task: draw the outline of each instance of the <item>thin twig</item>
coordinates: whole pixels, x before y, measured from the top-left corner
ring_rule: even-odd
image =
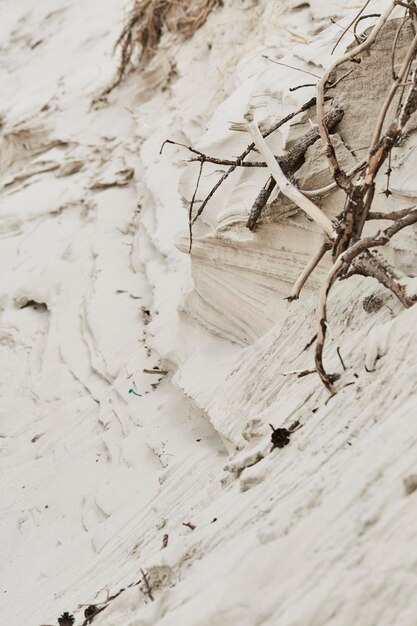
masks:
[[[358,18],[355,23],[353,32],[356,40],[359,45],[361,43],[357,34],[357,28],[360,22],[366,19],[375,18],[379,18],[381,14],[379,13],[372,13],[374,14],[370,14],[364,15]]]
[[[413,207],[409,207],[404,209],[385,213],[383,212],[370,212],[368,215],[368,220],[395,220],[400,219],[407,216]]]
[[[191,201],[189,208],[188,222],[189,228],[189,253],[191,253],[193,239],[192,226],[193,223],[192,218],[193,209],[197,192],[198,190],[201,177],[203,168],[205,162],[203,158],[200,163],[199,171],[196,185]]]
[[[312,76],[316,78],[320,79],[320,76],[318,75],[303,69],[292,66],[283,62],[277,61],[272,59],[266,55],[262,55],[262,57],[269,61],[270,61],[275,64],[286,67],[290,69],[298,71]]]
[[[391,57],[391,61],[392,79],[396,81],[397,75],[395,69],[395,58],[396,48],[398,43],[399,37],[405,24],[410,18],[406,12],[396,31],[392,47]]]
[[[338,79],[333,83],[332,83],[327,86],[327,90],[332,89],[337,86],[337,85],[354,71],[354,69],[351,69],[344,74]]]
[[[309,84],[304,84],[289,88],[289,92],[293,92],[302,88],[313,87],[317,86],[316,85],[316,83],[307,83]]]
[[[417,8],[414,6],[401,1],[402,0],[395,0],[395,3],[396,5],[404,7],[410,10],[410,12],[415,13],[417,13]]]
[[[140,569],[146,589],[146,593],[152,602],[154,599],[150,585],[147,573],[142,569]]]
[[[333,48],[332,49],[331,54],[333,54],[336,48],[345,35],[363,12],[369,4],[371,0],[367,0],[360,10],[359,13],[357,13],[353,19],[343,31],[342,33],[337,40]]]
[[[310,197],[316,197],[327,194],[338,186],[336,182],[333,182],[328,185],[324,187],[318,189],[312,190],[300,190],[305,196]],[[347,172],[346,175],[349,179],[365,167],[367,163],[367,158],[363,159]]]
[[[346,367],[344,362],[342,356],[341,357],[340,347],[337,347],[336,350],[338,356],[342,366],[343,370],[346,371]]]

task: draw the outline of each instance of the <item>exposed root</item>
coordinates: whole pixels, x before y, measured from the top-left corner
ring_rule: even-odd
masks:
[[[179,35],[184,39],[189,39],[204,24],[212,10],[223,5],[222,0],[177,0],[173,2],[169,0],[136,0],[115,46],[115,50],[120,51],[120,58],[115,81],[106,89],[103,95],[107,95],[120,83],[127,72],[134,54],[138,53],[138,65],[139,69],[145,68],[156,54],[161,39],[164,32],[168,32]]]
[[[322,287],[320,295],[318,313],[318,332],[315,361],[317,372],[326,387],[333,396],[337,392],[334,383],[334,377],[326,372],[323,363],[323,352],[327,329],[327,303],[330,290],[334,283],[342,274],[346,274],[352,262],[360,255],[365,255],[371,247],[383,246],[387,244],[394,235],[407,226],[417,223],[417,209],[409,211],[408,215],[395,221],[390,227],[373,237],[369,237],[359,240],[340,255],[330,270]],[[405,306],[408,307],[415,303],[416,299],[407,295],[404,289],[395,286],[395,279],[380,267],[379,272],[362,262],[356,269],[362,271],[353,271],[363,275],[376,277],[381,283],[390,288]],[[385,280],[381,279],[382,275],[385,275]]]
[[[369,3],[367,0],[348,28],[353,24],[357,45],[334,61],[317,84],[317,96],[262,134],[250,113],[245,116],[246,122],[232,124],[231,129],[249,132],[253,141],[235,160],[227,160],[209,156],[189,146],[185,146],[193,155],[190,160],[200,162],[199,174],[189,213],[190,247],[192,242],[191,229],[216,191],[231,173],[238,167],[267,167],[269,177],[255,200],[247,225],[250,230],[254,230],[258,218],[275,186],[311,218],[324,233],[321,245],[298,278],[288,299],[297,299],[303,286],[326,252],[331,248],[333,264],[321,288],[318,306],[318,325],[316,341],[315,362],[316,370],[331,395],[336,394],[335,382],[339,375],[327,373],[323,363],[323,356],[327,330],[327,302],[333,284],[339,279],[346,279],[355,274],[375,278],[395,295],[406,308],[415,304],[417,297],[409,294],[394,268],[377,258],[370,249],[388,244],[392,237],[402,229],[417,223],[417,209],[413,207],[390,212],[372,211],[376,190],[376,178],[384,163],[388,162],[386,195],[390,196],[389,184],[391,152],[401,141],[410,117],[417,112],[417,33],[408,45],[402,59],[397,61],[399,36],[404,25],[409,19],[413,22],[415,34],[417,29],[417,8],[414,0],[406,2],[391,0],[380,15],[362,15]],[[325,89],[333,88],[352,71],[347,72],[337,81],[329,86],[329,78],[336,68],[347,62],[361,62],[360,55],[371,48],[397,5],[403,6],[406,10],[393,38],[390,63],[386,69],[392,76],[392,81],[381,107],[365,159],[346,172],[341,169],[332,141],[330,133],[340,120],[341,109],[334,105],[325,115]],[[289,178],[298,168],[306,150],[319,136],[333,181],[325,187],[303,193]],[[298,141],[286,155],[275,157],[264,138],[300,113],[315,105],[317,109],[317,126]],[[203,166],[207,162],[229,166],[192,216]],[[337,186],[345,193],[344,209],[333,221],[309,198],[327,193]],[[363,237],[364,224],[372,220],[390,220],[391,226],[373,236]],[[356,35],[360,20],[378,17],[368,35]],[[256,148],[263,161],[251,162],[244,160]],[[388,119],[395,96],[399,102],[391,119]],[[338,356],[344,370],[346,368],[338,348]]]

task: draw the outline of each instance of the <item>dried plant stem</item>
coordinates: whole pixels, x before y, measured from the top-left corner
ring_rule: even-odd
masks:
[[[201,160],[199,170],[196,186],[193,194],[191,202],[189,208],[188,222],[189,228],[189,253],[191,253],[193,239],[192,226],[192,220],[193,208],[195,203],[196,195],[198,191],[204,163],[204,160]]]
[[[148,596],[151,601],[155,601],[153,596],[152,591],[148,577],[148,575],[142,568],[141,570],[142,578],[145,585],[145,589],[144,593]]]
[[[352,21],[350,22],[349,23],[338,38],[333,48],[332,49],[331,54],[333,54],[338,45],[343,38],[352,26],[356,23],[358,19],[369,4],[371,0],[366,0],[365,4],[361,7],[360,11],[356,14]]]

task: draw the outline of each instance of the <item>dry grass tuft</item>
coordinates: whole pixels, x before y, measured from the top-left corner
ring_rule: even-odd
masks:
[[[185,39],[190,38],[205,22],[211,11],[218,6],[222,6],[222,0],[136,0],[127,21],[115,45],[115,50],[120,49],[120,60],[116,81],[112,88],[119,84],[126,73],[134,52],[139,51],[139,69],[144,68],[155,55],[161,38],[164,31],[179,34]]]

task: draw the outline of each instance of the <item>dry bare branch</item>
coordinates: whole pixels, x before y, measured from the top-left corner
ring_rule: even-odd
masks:
[[[227,171],[220,178],[200,206],[192,222],[193,225],[203,212],[207,204],[221,185],[228,177],[244,160],[255,148],[255,144],[251,143],[237,158],[235,164],[231,165]],[[264,139],[271,134],[286,123],[301,113],[309,109],[316,104],[316,98],[312,98],[296,110],[283,118],[275,124],[267,131],[263,135]]]
[[[322,244],[315,254],[306,266],[294,285],[290,295],[286,299],[290,302],[299,298],[300,293],[304,285],[327,251],[331,249],[332,245],[329,240],[324,240]]]
[[[395,2],[390,2],[388,6],[376,23],[366,40],[362,43],[346,53],[329,66],[320,80],[317,86],[317,117],[319,129],[330,171],[338,185],[348,191],[350,188],[350,182],[346,177],[345,173],[340,168],[330,136],[324,120],[324,100],[325,88],[331,74],[336,68],[354,58],[359,54],[371,46],[380,31],[388,19],[395,7]]]
[[[353,19],[346,27],[338,38],[335,44],[332,49],[331,53],[332,55],[335,51],[340,42],[353,25],[356,24],[356,23],[358,19],[369,4],[371,0],[366,0],[366,1],[359,11],[355,16]]]
[[[315,360],[317,371],[324,384],[333,396],[336,392],[333,377],[326,372],[323,363],[323,352],[327,329],[327,303],[329,291],[336,280],[342,273],[346,273],[352,261],[362,253],[369,250],[369,248],[386,245],[394,235],[404,228],[417,222],[417,209],[413,209],[404,217],[397,220],[388,228],[374,236],[365,238],[358,241],[345,251],[341,253],[329,272],[323,285],[320,294],[318,310],[318,329]],[[416,300],[412,298],[412,304]],[[361,268],[364,269],[363,263]]]
[[[334,237],[334,228],[328,217],[312,202],[306,197],[287,179],[275,157],[263,138],[258,126],[254,121],[248,118],[247,129],[253,139],[258,150],[267,163],[269,171],[275,180],[281,192],[291,200],[322,228],[327,235],[332,238]]]
[[[367,254],[364,253],[352,261],[351,268],[345,278],[355,275],[360,275],[366,277],[371,277],[375,279],[394,294],[405,308],[409,308],[415,303],[416,299],[414,295],[409,295],[405,286],[400,283],[396,272],[386,261],[382,262],[371,253]]]

